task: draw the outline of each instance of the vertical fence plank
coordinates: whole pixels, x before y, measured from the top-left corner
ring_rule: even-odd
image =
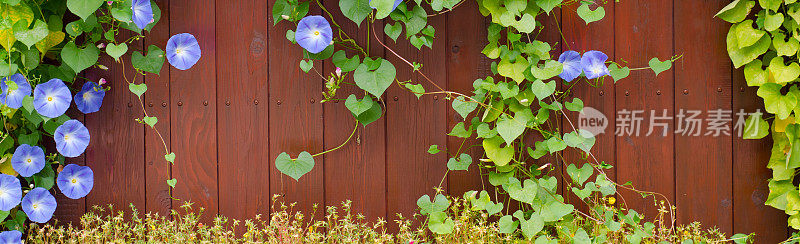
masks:
[[[684,55],[675,64],[675,111],[682,109],[701,111],[705,119],[702,124],[700,135],[691,135],[675,134],[676,205],[679,224],[688,224],[698,220],[706,227],[716,226],[724,233],[731,234],[733,229],[732,178],[732,155],[731,134],[733,114],[731,114],[731,66],[725,46],[728,24],[722,21],[697,21],[696,16],[712,16],[728,3],[724,1],[684,1],[675,2],[675,29],[680,31],[675,32],[675,53]],[[715,130],[712,124],[716,122],[724,122],[728,130]]]
[[[674,70],[669,70],[655,76],[653,72],[645,70],[631,73],[630,77],[616,84],[615,99],[617,108],[616,123],[620,124],[620,119],[617,115],[624,115],[623,111],[646,111],[638,115],[628,114],[634,118],[643,118],[638,136],[634,128],[634,133],[617,136],[616,146],[617,162],[617,182],[629,182],[638,189],[662,193],[666,199],[657,196],[658,200],[667,200],[674,204],[674,139],[673,134],[674,124],[671,118],[654,120],[652,134],[647,135],[651,124],[649,119],[663,116],[666,110],[666,116],[673,116],[674,94],[673,78]],[[618,63],[625,59],[630,67],[647,67],[650,57],[657,57],[662,60],[669,58],[673,55],[673,15],[672,10],[673,4],[671,0],[631,0],[615,3],[615,56]],[[644,199],[637,194],[626,190],[619,190],[629,208],[645,213],[646,219],[655,217],[656,210],[651,197]],[[666,129],[666,136],[661,135]]]
[[[325,155],[325,202],[327,206],[341,206],[342,201],[351,200],[353,211],[364,215],[370,220],[386,217],[386,178],[384,177],[386,170],[386,120],[384,114],[380,119],[365,126],[359,124],[356,133],[350,141],[341,148]],[[324,143],[325,149],[335,148],[343,143],[352,133],[356,121],[343,102],[351,93],[360,99],[365,93],[353,85],[352,75],[348,75],[345,81],[352,84],[345,84],[337,91],[336,100],[324,102]],[[358,42],[363,48],[368,48],[371,56],[376,57],[383,57],[383,48],[375,41],[371,31],[363,30],[369,27],[365,21],[361,23],[360,29],[355,23],[343,16],[336,2],[327,2],[326,7],[334,16],[334,20],[343,27],[345,32]],[[325,61],[324,67],[326,78],[335,72],[335,64]],[[383,29],[381,21],[377,21],[374,28],[381,33]],[[364,55],[356,52],[347,52],[348,57],[357,54],[363,61]]]
[[[473,81],[485,78],[492,75],[490,68],[491,60],[480,52],[488,42],[487,37],[487,18],[482,18],[477,5],[473,3],[465,3],[452,12],[447,13],[447,24],[448,28],[446,49],[447,55],[447,84],[448,90],[467,95],[473,95]],[[473,157],[473,163],[467,171],[449,171],[448,177],[449,194],[453,196],[461,196],[464,192],[483,189],[478,163],[483,154],[479,147],[470,147],[474,145],[479,145],[480,141],[473,137],[466,139],[448,136],[447,147],[450,157],[458,157],[460,153],[465,153]],[[468,125],[472,117],[476,116],[474,111],[466,120],[452,109],[452,100],[445,105],[447,113],[447,129],[450,130],[460,122]]]
[[[764,139],[754,140],[750,139],[744,140],[738,133],[733,136],[733,181],[733,218],[734,224],[733,233],[756,233],[756,243],[778,243],[788,238],[787,215],[782,211],[771,207],[764,204],[769,194],[768,181],[772,176],[772,170],[766,167],[770,158],[772,146],[771,134]],[[757,87],[748,87],[743,73],[743,68],[732,69],[733,85],[733,112],[738,113],[742,110],[747,113],[752,113],[758,110],[765,114],[763,100],[756,95]],[[734,117],[734,122],[739,118]]]
[[[148,87],[144,99],[147,111],[150,116],[159,118],[155,127],[160,133],[162,137],[157,134],[153,128],[145,127],[145,131],[146,175],[146,211],[151,212],[156,212],[162,215],[168,214],[172,206],[169,187],[165,181],[171,179],[170,164],[163,156],[170,146],[170,136],[171,122],[170,111],[172,107],[170,100],[170,69],[168,64],[164,64],[159,75],[149,74],[144,77]],[[156,45],[163,48],[170,36],[169,0],[157,0],[156,3],[162,12],[161,19],[148,34],[144,40],[145,46]]]
[[[303,176],[297,181],[279,172],[275,167],[275,158],[284,151],[293,158],[297,158],[299,152],[306,151],[313,154],[323,151],[323,106],[319,102],[324,82],[312,70],[307,73],[302,72],[298,66],[303,54],[303,49],[298,45],[288,42],[285,37],[287,29],[296,29],[293,24],[283,21],[270,30],[268,37],[270,56],[279,61],[269,62],[269,110],[270,114],[269,129],[270,194],[282,194],[286,203],[298,202],[294,209],[309,215],[314,204],[324,204],[324,157],[314,157],[315,165],[312,171]],[[322,66],[320,61],[316,61],[314,66],[316,70],[322,72]],[[270,9],[275,0],[269,0]],[[268,24],[273,24],[272,17]]]
[[[220,214],[237,219],[253,218],[257,214],[267,214],[270,206],[269,181],[269,173],[270,169],[268,153],[265,149],[268,138],[268,127],[264,126],[269,119],[266,103],[268,94],[267,78],[267,29],[268,21],[267,2],[258,0],[237,1],[217,0],[217,41],[220,52],[225,54],[217,57],[218,90],[217,96],[218,124]]]
[[[177,156],[172,167],[172,176],[179,181],[172,194],[182,202],[172,202],[179,206],[185,201],[193,202],[195,208],[205,207],[203,219],[210,220],[218,213],[217,164],[216,81],[215,5],[213,0],[170,0],[170,32],[174,34],[183,33],[190,33],[196,37],[199,43],[203,56],[191,69],[183,71],[170,68],[170,100],[178,106],[171,110],[171,120],[181,123],[171,123],[171,134],[172,150]]]
[[[562,20],[562,9],[556,8],[549,13],[541,14],[537,17],[536,21],[542,24],[541,31],[538,36],[537,40],[548,43],[551,47],[550,56],[560,55],[562,51],[562,45],[563,39],[561,34]],[[536,161],[536,164],[540,166],[551,164],[548,168],[544,169],[545,173],[549,170],[549,174],[555,178],[559,182],[563,182],[563,173],[564,163],[559,155],[563,152],[559,152],[555,154],[549,153]],[[544,125],[545,129],[551,131],[555,131],[561,129],[562,115],[558,112],[551,112],[549,122]],[[534,147],[536,141],[543,141],[544,139],[541,133],[536,132],[528,135],[525,142],[528,147]],[[557,91],[563,91],[564,87],[560,79],[554,78],[548,82],[556,82],[557,87]],[[560,193],[563,192],[563,184],[558,184],[556,192]],[[536,107],[531,110],[535,112],[539,109],[538,103],[534,102]],[[546,99],[545,103],[553,103],[552,99]]]
[[[115,61],[106,54],[100,54],[100,63],[110,68],[106,70],[95,69],[87,73],[87,79],[94,81],[104,78],[109,81],[111,89],[105,97],[100,111],[85,116],[86,125],[91,135],[91,142],[85,153],[86,163],[94,171],[95,183],[91,193],[87,197],[86,206],[113,204],[117,210],[127,210],[130,203],[141,209],[145,207],[144,136],[144,127],[133,119],[143,117],[137,96],[128,91],[128,86],[123,75],[124,68],[129,80],[142,81],[142,75],[136,75],[130,63],[130,54],[120,57],[124,64]],[[141,50],[142,42],[138,41],[129,45],[132,51]],[[118,38],[123,41],[133,34],[124,32]],[[83,81],[77,81],[81,86]]]
[[[422,195],[435,193],[432,188],[441,185],[443,189],[447,190],[447,181],[443,179],[446,171],[447,152],[446,109],[450,104],[442,94],[423,96],[419,99],[412,93],[393,83],[384,97],[387,102],[387,188],[387,212],[389,221],[395,219],[395,212],[408,217],[417,211],[416,201]],[[387,43],[387,45],[408,61],[425,64],[421,71],[442,89],[446,89],[447,79],[446,66],[444,62],[446,55],[446,14],[428,18],[428,23],[436,29],[436,38],[433,42],[433,49],[426,47],[419,51],[403,38],[399,38],[397,43]],[[412,68],[388,51],[386,57],[397,69],[397,80],[410,80],[416,84],[422,84],[427,92],[440,90],[417,73],[412,73]],[[427,152],[430,145],[437,145],[443,151],[433,155]]]
[[[565,152],[565,158],[569,163],[573,163],[579,168],[586,162],[604,162],[615,166],[615,146],[614,125],[615,105],[614,80],[607,76],[602,82],[596,85],[588,82],[582,78],[563,86],[571,87],[571,93],[567,100],[571,102],[573,97],[581,99],[585,107],[595,109],[606,116],[606,121],[596,121],[604,124],[606,129],[602,133],[595,136],[596,141],[591,150],[592,155],[588,156],[580,150],[571,149]],[[581,53],[593,50],[601,51],[609,56],[609,60],[614,60],[614,50],[615,46],[614,35],[614,3],[608,3],[603,5],[606,15],[601,21],[588,24],[575,13],[580,4],[569,5],[563,12],[562,21],[562,31],[565,39],[562,45],[564,51],[572,50]],[[562,120],[563,131],[567,133],[573,131],[572,126],[579,129],[589,125],[589,120],[579,121],[579,112],[573,112],[565,110],[568,116]],[[575,196],[570,189],[564,189],[564,193],[571,196],[569,200],[575,204],[581,200]],[[616,180],[616,167],[604,171],[609,178]],[[597,127],[602,126],[597,123]]]

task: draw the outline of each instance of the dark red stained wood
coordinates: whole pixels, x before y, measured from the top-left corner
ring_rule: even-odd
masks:
[[[220,53],[226,53],[217,57],[218,90],[217,97],[219,165],[219,200],[220,214],[237,219],[253,218],[257,214],[268,214],[270,205],[269,182],[270,164],[266,147],[268,140],[268,127],[263,124],[269,120],[268,112],[267,61],[269,53],[267,49],[267,33],[268,19],[267,2],[259,0],[235,1],[217,0],[217,41]]]
[[[554,9],[548,14],[546,13],[538,15],[536,20],[543,25],[542,29],[536,29],[533,33],[537,33],[536,40],[549,43],[551,46],[550,56],[556,58],[561,54],[563,39],[560,32],[562,16],[562,9]],[[548,154],[535,161],[528,157],[528,159],[532,161],[537,165],[541,166],[550,163],[549,167],[543,170],[552,176],[562,183],[563,175],[562,169],[565,163],[561,159],[558,154]],[[550,131],[556,131],[561,126],[562,114],[558,112],[551,111],[549,121],[543,126]],[[539,132],[528,133],[525,142],[528,147],[534,147],[536,141],[541,141],[545,140]],[[561,92],[565,88],[560,80],[554,79],[549,82],[557,81],[557,90]],[[534,113],[539,110],[538,102],[532,104],[532,110]],[[563,192],[563,184],[558,184],[556,192]],[[552,103],[552,99],[546,99],[545,102]],[[527,155],[527,152],[523,152],[523,155]]]
[[[198,40],[203,56],[190,70],[181,71],[170,67],[170,101],[175,103],[170,112],[172,121],[181,122],[171,124],[171,137],[172,149],[176,156],[171,175],[178,180],[172,195],[181,200],[173,203],[179,205],[186,201],[194,202],[194,208],[205,207],[203,219],[210,220],[218,213],[217,130],[216,72],[215,11],[215,3],[210,0],[171,0],[170,5],[170,30],[171,34],[190,33]],[[161,184],[161,182],[155,182],[151,184]]]
[[[164,157],[166,153],[165,144],[169,149],[170,143],[171,120],[170,111],[174,105],[170,101],[170,65],[166,62],[158,75],[148,74],[144,78],[148,86],[148,90],[144,97],[146,108],[149,116],[158,117],[158,122],[155,127],[160,133],[163,138],[163,142],[154,129],[146,125],[144,133],[146,146],[145,151],[145,167],[147,179],[146,190],[146,211],[151,212],[156,212],[162,215],[168,214],[172,206],[169,187],[165,182],[172,178],[170,173],[171,165]],[[144,41],[145,46],[156,45],[163,48],[170,36],[169,0],[159,0],[155,2],[162,11],[160,20],[147,35]]]
[[[477,4],[473,3],[466,3],[461,5],[455,10],[446,14],[448,27],[447,38],[448,43],[445,51],[447,55],[447,89],[469,96],[474,94],[473,82],[477,79],[483,79],[492,75],[490,67],[492,61],[481,52],[487,43],[487,28],[489,20],[480,17]],[[492,186],[486,182],[482,183],[478,165],[479,159],[483,157],[483,151],[478,147],[470,147],[474,145],[480,145],[481,141],[474,138],[476,133],[474,131],[472,139],[466,139],[448,136],[447,145],[449,156],[458,158],[461,152],[468,154],[473,157],[473,162],[468,171],[449,171],[448,176],[449,194],[453,196],[461,196],[465,192],[473,190],[481,191],[485,186]],[[466,120],[451,108],[452,103],[445,104],[447,112],[447,129],[451,129],[459,122],[469,125],[472,118],[477,113],[473,112]]]
[[[133,119],[144,117],[138,99],[129,89],[122,72],[123,66],[104,53],[100,54],[100,63],[108,66],[108,70],[93,69],[86,74],[88,79],[94,81],[104,78],[109,82],[111,89],[104,98],[103,104],[100,111],[85,116],[85,123],[91,135],[91,141],[85,153],[86,164],[92,168],[95,180],[93,189],[86,199],[86,206],[113,204],[117,209],[124,210],[131,204],[140,209],[145,208],[145,187],[146,183],[144,161],[145,148],[144,143],[144,126]],[[119,58],[124,62],[126,74],[129,81],[142,82],[142,75],[136,75],[130,63],[130,55],[125,55]],[[138,41],[128,45],[132,51],[141,51],[142,42]],[[123,31],[117,40],[125,40],[133,34]],[[77,81],[81,86],[84,81]]]
[[[305,74],[298,66],[302,56],[302,49],[299,45],[290,43],[285,37],[288,28],[295,29],[294,24],[282,20],[277,26],[272,27],[267,37],[271,40],[268,44],[269,56],[279,61],[269,63],[269,101],[270,118],[269,123],[269,158],[270,175],[269,182],[271,194],[282,194],[286,203],[298,202],[294,209],[310,214],[314,204],[324,204],[325,193],[324,184],[324,157],[314,157],[315,165],[312,171],[303,176],[297,181],[279,172],[275,167],[275,158],[283,152],[287,152],[292,158],[296,158],[300,152],[307,151],[313,155],[324,150],[323,131],[324,122],[323,115],[323,105],[319,103],[324,81],[311,70]],[[316,70],[322,72],[322,62],[316,60],[315,65]],[[274,0],[269,0],[269,8],[273,6]],[[267,24],[272,25],[273,21],[270,17]],[[318,213],[322,213],[324,209],[318,209]],[[351,126],[343,129],[348,131]]]
[[[652,71],[632,71],[628,78],[617,83],[615,93],[621,95],[615,97],[617,111],[646,110],[639,134],[618,136],[616,142],[617,166],[617,181],[624,183],[630,181],[637,189],[661,193],[667,197],[657,200],[667,200],[674,204],[675,181],[674,174],[674,138],[671,132],[675,124],[671,121],[656,121],[668,123],[669,129],[665,138],[661,133],[664,127],[654,127],[654,133],[648,136],[650,111],[655,111],[658,117],[665,108],[668,115],[673,115],[674,97],[674,70],[665,71],[656,77]],[[655,56],[663,60],[673,56],[673,16],[671,0],[632,0],[616,3],[614,16],[615,20],[615,56],[618,61],[627,60],[630,67],[647,67],[650,59]],[[619,190],[627,203],[627,207],[645,214],[646,219],[654,218],[656,211],[652,198],[644,199],[637,194],[627,190]],[[662,95],[656,95],[660,91]]]
[[[386,177],[374,177],[385,175],[386,169],[386,124],[385,115],[382,118],[366,126],[360,125],[358,130],[351,140],[343,147],[324,156],[325,166],[325,205],[341,207],[342,201],[352,200],[352,209],[364,215],[370,220],[386,217]],[[365,93],[355,86],[344,83],[337,93],[336,99],[343,99],[324,103],[324,145],[325,149],[335,148],[343,143],[352,133],[356,120],[345,106],[343,101],[351,94],[355,94],[359,98],[363,98]],[[366,21],[362,22],[360,31],[356,24],[342,15],[336,2],[327,2],[326,6],[333,15],[336,22],[363,47],[370,49],[370,55],[374,57],[383,57],[383,48],[374,39],[367,45],[372,33],[364,30],[367,26]],[[335,67],[331,61],[325,61],[323,75],[329,76],[334,73]],[[375,30],[382,34],[383,26],[380,22],[375,25]],[[353,85],[352,72],[345,81]],[[357,52],[348,52],[349,57]],[[322,82],[318,77],[315,81]],[[358,54],[363,59],[365,55]]]
[[[697,21],[696,16],[712,16],[729,2],[721,1],[676,1],[674,8],[674,28],[681,31],[674,32],[675,53],[683,54],[683,58],[675,62],[675,110],[702,110],[705,118],[710,119],[711,111],[721,109],[730,112],[732,99],[731,72],[731,64],[726,51],[726,36],[729,24],[722,21]],[[730,135],[720,134],[719,136],[707,135],[709,122],[705,120],[701,136],[675,134],[676,204],[679,224],[689,224],[697,220],[707,227],[716,226],[724,233],[733,234],[733,209],[731,180],[732,174],[732,148]],[[729,123],[727,127],[732,128],[734,123]]]
[[[733,160],[732,182],[733,192],[733,219],[734,223],[733,232],[738,233],[756,233],[756,243],[778,243],[788,238],[787,215],[782,211],[771,207],[764,204],[769,194],[768,181],[772,176],[772,171],[766,167],[770,157],[772,146],[771,135],[759,140],[744,140],[736,133],[732,140]],[[752,113],[758,110],[765,113],[763,100],[756,95],[757,87],[748,87],[743,73],[743,68],[738,69],[732,69],[733,85],[733,110],[736,114],[743,109],[747,113]],[[722,22],[722,20],[715,19],[714,22]],[[734,117],[734,122],[739,118]]]
[[[565,88],[571,86],[571,94],[565,101],[572,102],[574,97],[582,100],[585,108],[590,107],[599,111],[607,116],[605,132],[595,136],[596,141],[591,151],[592,155],[588,156],[580,150],[570,149],[565,153],[565,157],[568,161],[573,163],[578,167],[582,167],[585,162],[596,163],[604,162],[615,166],[615,150],[614,122],[615,106],[614,81],[608,76],[599,87],[595,87],[585,79],[575,80],[566,85],[561,85]],[[614,3],[608,3],[603,5],[606,15],[602,20],[588,24],[575,13],[580,4],[573,4],[568,6],[562,17],[562,31],[565,39],[562,45],[564,51],[572,50],[581,53],[593,50],[601,51],[608,55],[610,60],[614,60]],[[569,117],[562,120],[563,132],[573,132],[573,127],[578,129],[582,128],[578,112],[574,112],[564,109]],[[616,178],[616,167],[604,171],[611,180]],[[580,201],[569,188],[564,191],[571,196],[570,201],[574,203]]]
[[[447,110],[451,105],[442,94],[422,96],[419,100],[414,94],[393,83],[383,98],[388,102],[387,123],[387,198],[387,218],[391,220],[396,219],[395,212],[408,217],[417,211],[416,200],[426,194],[430,196],[436,194],[432,188],[441,185],[444,191],[448,188],[445,177],[447,156]],[[428,22],[436,29],[436,38],[433,43],[433,49],[424,46],[421,51],[412,46],[403,38],[398,38],[398,44],[388,43],[387,45],[408,61],[423,63],[422,72],[441,88],[446,88],[447,76],[445,60],[447,49],[446,34],[449,30],[446,26],[446,14],[428,18]],[[397,80],[411,80],[424,86],[428,92],[440,90],[417,73],[411,74],[412,68],[386,50],[386,58],[397,67]],[[430,145],[436,145],[443,151],[433,156],[427,152]]]

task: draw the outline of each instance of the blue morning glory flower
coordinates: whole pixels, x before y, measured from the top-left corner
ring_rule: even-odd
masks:
[[[12,168],[22,176],[25,177],[29,177],[39,172],[44,168],[46,163],[45,159],[45,155],[43,149],[37,146],[32,146],[27,144],[23,144],[17,147],[12,157],[11,162]]]
[[[167,42],[166,49],[167,59],[172,66],[180,70],[186,70],[192,67],[201,57],[201,50],[198,42],[194,36],[188,33],[180,33],[172,36]]]
[[[57,204],[55,199],[45,188],[37,187],[28,192],[22,199],[22,208],[23,210],[31,221],[39,223],[44,223],[50,220],[57,206]]]
[[[0,174],[0,210],[4,211],[8,211],[20,204],[22,195],[21,183],[17,177],[5,174]]]
[[[143,29],[154,20],[154,15],[152,9],[150,0],[133,0],[131,8],[133,12],[132,13],[132,19],[136,26]]]
[[[300,20],[297,27],[295,35],[295,39],[299,45],[309,52],[312,53],[318,53],[322,51],[331,44],[333,36],[332,35],[332,30],[328,21],[324,17],[316,15],[307,16]]]
[[[22,105],[22,101],[26,95],[27,96],[31,94],[31,87],[24,76],[18,73],[9,77],[3,78],[0,83],[0,87],[2,90],[2,94],[0,94],[0,103],[4,104],[9,107],[15,109],[19,109]],[[13,81],[17,85],[17,89],[9,90],[9,86],[5,83],[9,80]]]
[[[403,2],[403,0],[395,0],[392,10],[393,12],[399,5],[399,4]],[[377,8],[373,7],[371,8],[375,9]],[[371,2],[371,0],[368,1]]]
[[[10,231],[6,231],[0,232],[0,243],[9,244],[19,244],[23,243],[21,239],[22,235],[21,231],[16,230],[12,230]]]
[[[69,120],[57,128],[54,133],[54,139],[56,143],[56,148],[59,153],[66,157],[76,157],[80,155],[84,152],[90,141],[90,135],[88,130],[80,121],[74,120]]]
[[[581,57],[579,53],[575,51],[566,51],[559,56],[558,62],[563,63],[563,72],[558,76],[567,81],[571,81],[576,78],[582,73],[581,68]]]
[[[64,114],[69,107],[72,101],[72,97],[69,88],[64,84],[62,80],[54,78],[45,83],[37,85],[34,89],[34,107],[37,112],[42,115],[51,118],[55,118]]]
[[[83,84],[82,90],[75,94],[74,99],[75,103],[80,111],[85,114],[91,113],[99,111],[102,104],[105,93],[105,89],[96,83],[90,81]]]
[[[609,75],[609,71],[604,62],[608,59],[607,55],[599,51],[587,51],[581,59],[581,66],[585,74],[587,79],[592,79],[599,78],[606,75]]]
[[[86,196],[90,192],[93,187],[94,179],[93,172],[89,166],[81,166],[74,164],[69,164],[62,169],[57,178],[57,183],[58,187],[65,196],[72,199],[78,199]]]

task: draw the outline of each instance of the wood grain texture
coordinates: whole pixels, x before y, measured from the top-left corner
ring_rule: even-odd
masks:
[[[177,155],[172,170],[172,176],[179,181],[173,191],[173,196],[181,200],[173,203],[179,205],[186,201],[193,202],[195,208],[205,208],[203,219],[207,221],[212,219],[218,212],[217,122],[216,79],[215,5],[213,0],[170,0],[170,30],[171,34],[188,33],[194,35],[199,43],[203,56],[190,70],[181,71],[170,67],[170,99],[175,105],[171,111],[171,134],[171,145],[173,152]]]
[[[216,39],[220,53],[226,53],[217,57],[217,71],[218,83],[217,92],[219,171],[219,200],[220,214],[237,219],[251,218],[260,213],[265,214],[269,212],[270,203],[269,184],[270,167],[267,148],[268,138],[268,127],[263,124],[269,120],[267,101],[268,97],[267,74],[267,31],[268,21],[267,2],[259,0],[236,1],[216,0],[217,32]]]
[[[165,63],[158,75],[148,74],[144,78],[149,90],[144,95],[145,105],[149,116],[158,118],[158,122],[155,126],[163,138],[163,142],[154,129],[146,126],[144,131],[145,143],[145,167],[147,183],[146,188],[146,211],[151,212],[156,212],[162,215],[168,214],[172,208],[172,201],[169,187],[165,182],[171,178],[171,164],[165,160],[164,156],[170,147],[171,125],[171,119],[170,112],[174,104],[170,102],[170,74],[171,70],[169,64]],[[145,46],[154,45],[163,47],[170,37],[169,0],[157,0],[156,3],[162,11],[161,19],[148,34],[144,41]]]
[[[285,34],[288,29],[295,29],[293,24],[283,21],[271,28],[268,37],[272,41],[268,42],[270,55],[279,61],[269,62],[269,95],[269,110],[270,114],[269,129],[270,194],[283,194],[282,200],[288,203],[298,202],[294,209],[310,214],[314,204],[324,204],[325,193],[324,184],[324,157],[314,157],[315,164],[313,170],[296,181],[278,171],[275,167],[275,160],[280,153],[287,152],[292,158],[296,158],[300,152],[305,151],[313,154],[320,152],[324,149],[323,128],[324,124],[323,113],[323,105],[319,103],[324,82],[312,71],[304,73],[298,66],[302,56],[302,49],[298,44],[293,44],[286,40]],[[314,67],[321,72],[322,68],[322,62],[316,61]],[[270,0],[268,6],[272,7],[274,0]],[[274,23],[271,17],[267,24]],[[324,210],[318,208],[319,214]]]
[[[325,166],[325,206],[341,206],[342,202],[352,200],[352,209],[364,215],[370,220],[375,220],[386,217],[386,178],[373,176],[384,176],[386,171],[386,123],[385,108],[380,119],[365,126],[359,124],[356,133],[350,141],[343,147],[324,156]],[[343,143],[352,133],[356,121],[343,102],[352,93],[361,99],[366,94],[354,85],[351,72],[345,81],[352,84],[342,84],[342,88],[337,91],[336,99],[342,99],[324,103],[324,145],[325,149],[335,148]],[[336,2],[326,2],[326,7],[334,15],[334,19],[361,46],[369,49],[370,57],[382,57],[384,49],[374,39],[371,32],[360,31],[357,25],[342,15]],[[327,78],[335,72],[335,66],[331,61],[325,61],[323,69]],[[376,31],[383,30],[382,20],[374,25]],[[348,51],[347,55],[351,57],[358,52]],[[362,23],[361,28],[367,28],[367,23]],[[363,60],[364,55],[359,53],[359,57]]]
[[[617,136],[616,144],[617,164],[617,181],[625,183],[629,181],[638,189],[662,193],[668,199],[658,198],[658,200],[667,200],[674,204],[675,183],[674,172],[674,137],[671,132],[675,126],[671,119],[655,120],[652,134],[648,135],[651,123],[649,119],[664,115],[670,116],[674,114],[674,68],[660,74],[656,77],[653,72],[646,71],[632,72],[628,78],[616,84],[615,99],[617,112],[639,110],[646,111],[638,116],[644,118],[639,134]],[[632,0],[615,3],[614,15],[615,25],[615,56],[618,61],[626,59],[631,67],[647,67],[650,58],[657,57],[662,60],[669,58],[673,55],[673,16],[671,0]],[[632,191],[620,190],[628,207],[645,214],[646,219],[655,217],[656,208],[652,197],[644,199]],[[665,128],[655,123],[667,125],[666,136],[661,136]]]
[[[722,21],[696,21],[695,16],[712,16],[729,2],[719,0],[715,1],[675,1],[674,29],[679,30],[674,33],[675,53],[684,55],[675,64],[675,109],[696,110],[702,111],[704,116],[703,129],[700,136],[675,134],[676,205],[679,224],[689,224],[695,221],[703,222],[708,227],[713,224],[724,233],[733,234],[733,209],[731,180],[732,176],[732,156],[731,133],[733,114],[729,113],[725,125],[729,129],[727,134],[723,131],[715,131],[711,126],[715,117],[715,110],[730,111],[732,99],[731,64],[726,51],[726,36],[729,25]]]
[[[595,136],[596,141],[591,151],[591,156],[586,154],[579,150],[571,149],[565,152],[565,158],[568,163],[573,163],[578,167],[582,167],[584,163],[593,163],[604,162],[615,166],[615,147],[614,124],[615,105],[614,80],[607,76],[598,85],[593,81],[588,81],[584,78],[577,79],[563,86],[570,87],[570,92],[564,102],[572,102],[574,97],[582,100],[585,108],[593,108],[607,116],[605,122],[606,128],[604,132]],[[608,3],[603,5],[606,15],[602,20],[588,24],[576,14],[576,10],[580,5],[576,4],[568,5],[562,15],[562,31],[564,35],[564,41],[562,45],[564,51],[572,50],[581,53],[593,50],[601,51],[608,55],[610,60],[614,60],[614,3]],[[568,133],[572,131],[573,126],[578,129],[585,128],[590,121],[580,121],[579,112],[574,112],[564,109],[568,116],[562,120],[562,130]],[[573,194],[570,188],[563,191],[570,195],[570,203],[581,203],[580,199]],[[616,167],[604,171],[609,178],[616,179]],[[566,168],[562,173],[566,174]],[[584,207],[584,204],[577,204]]]
[[[443,95],[425,95],[418,99],[414,94],[393,83],[384,96],[387,106],[387,169],[386,173],[387,183],[387,217],[390,221],[396,219],[395,212],[407,217],[417,212],[416,200],[423,195],[435,195],[434,187],[440,186],[446,191],[448,186],[445,178],[447,155],[447,110],[451,106]],[[446,14],[428,18],[428,23],[436,29],[437,37],[433,43],[433,49],[426,47],[419,51],[406,40],[400,37],[397,44],[386,44],[409,62],[423,63],[422,72],[435,83],[444,89],[447,83],[447,76],[445,60],[447,48],[445,38],[448,29],[446,25]],[[438,91],[437,87],[416,73],[412,74],[412,68],[387,51],[385,56],[397,69],[397,79],[424,85],[425,91]],[[443,151],[433,156],[427,152],[430,145],[436,145]]]
[[[476,79],[484,79],[492,74],[490,67],[492,60],[487,57],[481,51],[488,42],[486,37],[489,20],[481,17],[477,4],[461,4],[455,11],[447,15],[447,23],[448,27],[446,52],[447,58],[447,89],[456,92],[469,96],[473,95],[474,88],[471,86]],[[467,171],[449,171],[448,177],[449,194],[453,196],[462,196],[464,192],[484,189],[484,185],[491,186],[486,182],[482,181],[478,165],[479,159],[483,157],[483,151],[478,147],[470,147],[474,145],[480,145],[481,141],[476,139],[473,131],[472,137],[468,139],[448,136],[447,145],[449,156],[458,158],[461,152],[472,156],[473,162]],[[471,113],[466,120],[452,109],[452,100],[445,105],[447,112],[447,129],[450,130],[460,122],[468,125],[472,118],[476,116],[476,112]]]
[[[86,73],[88,80],[97,81],[101,78],[108,79],[111,89],[105,96],[100,111],[85,116],[85,124],[89,130],[91,137],[91,141],[85,152],[86,165],[92,168],[95,178],[93,190],[86,198],[86,206],[113,204],[118,210],[128,209],[128,205],[132,204],[140,209],[145,207],[145,176],[144,157],[145,153],[144,140],[144,126],[134,120],[137,118],[143,118],[143,114],[137,97],[128,90],[128,85],[122,71],[123,63],[116,62],[106,54],[101,54],[100,63],[107,66],[109,70],[94,69]],[[130,63],[130,54],[119,57],[124,63],[127,77],[129,81],[136,80],[139,84],[142,80],[142,75],[136,75]],[[142,42],[138,41],[129,45],[131,51],[142,51]],[[124,33],[117,37],[123,40],[129,38],[131,33]],[[83,81],[78,81],[79,85],[83,85]]]

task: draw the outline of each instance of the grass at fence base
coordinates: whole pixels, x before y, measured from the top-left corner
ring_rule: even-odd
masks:
[[[274,197],[272,207],[272,214],[268,219],[259,214],[250,220],[240,221],[218,216],[210,223],[203,223],[199,220],[203,210],[193,208],[191,203],[186,203],[171,212],[170,216],[163,216],[156,214],[141,214],[131,205],[127,213],[111,206],[101,207],[95,206],[92,211],[84,215],[78,225],[41,225],[31,224],[27,236],[27,243],[242,243],[416,243],[526,243],[520,233],[504,234],[499,233],[497,221],[481,212],[472,211],[463,204],[456,204],[451,210],[456,227],[453,233],[445,235],[432,234],[425,228],[414,227],[426,225],[414,221],[425,221],[417,215],[406,218],[400,217],[392,223],[397,226],[399,231],[395,234],[387,231],[389,223],[380,219],[374,222],[366,221],[362,215],[352,212],[350,202],[344,202],[340,207],[328,206],[324,218],[319,219],[291,210],[294,204],[286,205]],[[678,228],[674,235],[657,237],[661,240],[668,238],[670,242],[682,242],[687,239],[692,239],[697,243],[711,243],[725,239],[725,235],[714,230],[702,230],[698,222],[687,226]],[[646,239],[641,243],[657,243],[659,239]]]

